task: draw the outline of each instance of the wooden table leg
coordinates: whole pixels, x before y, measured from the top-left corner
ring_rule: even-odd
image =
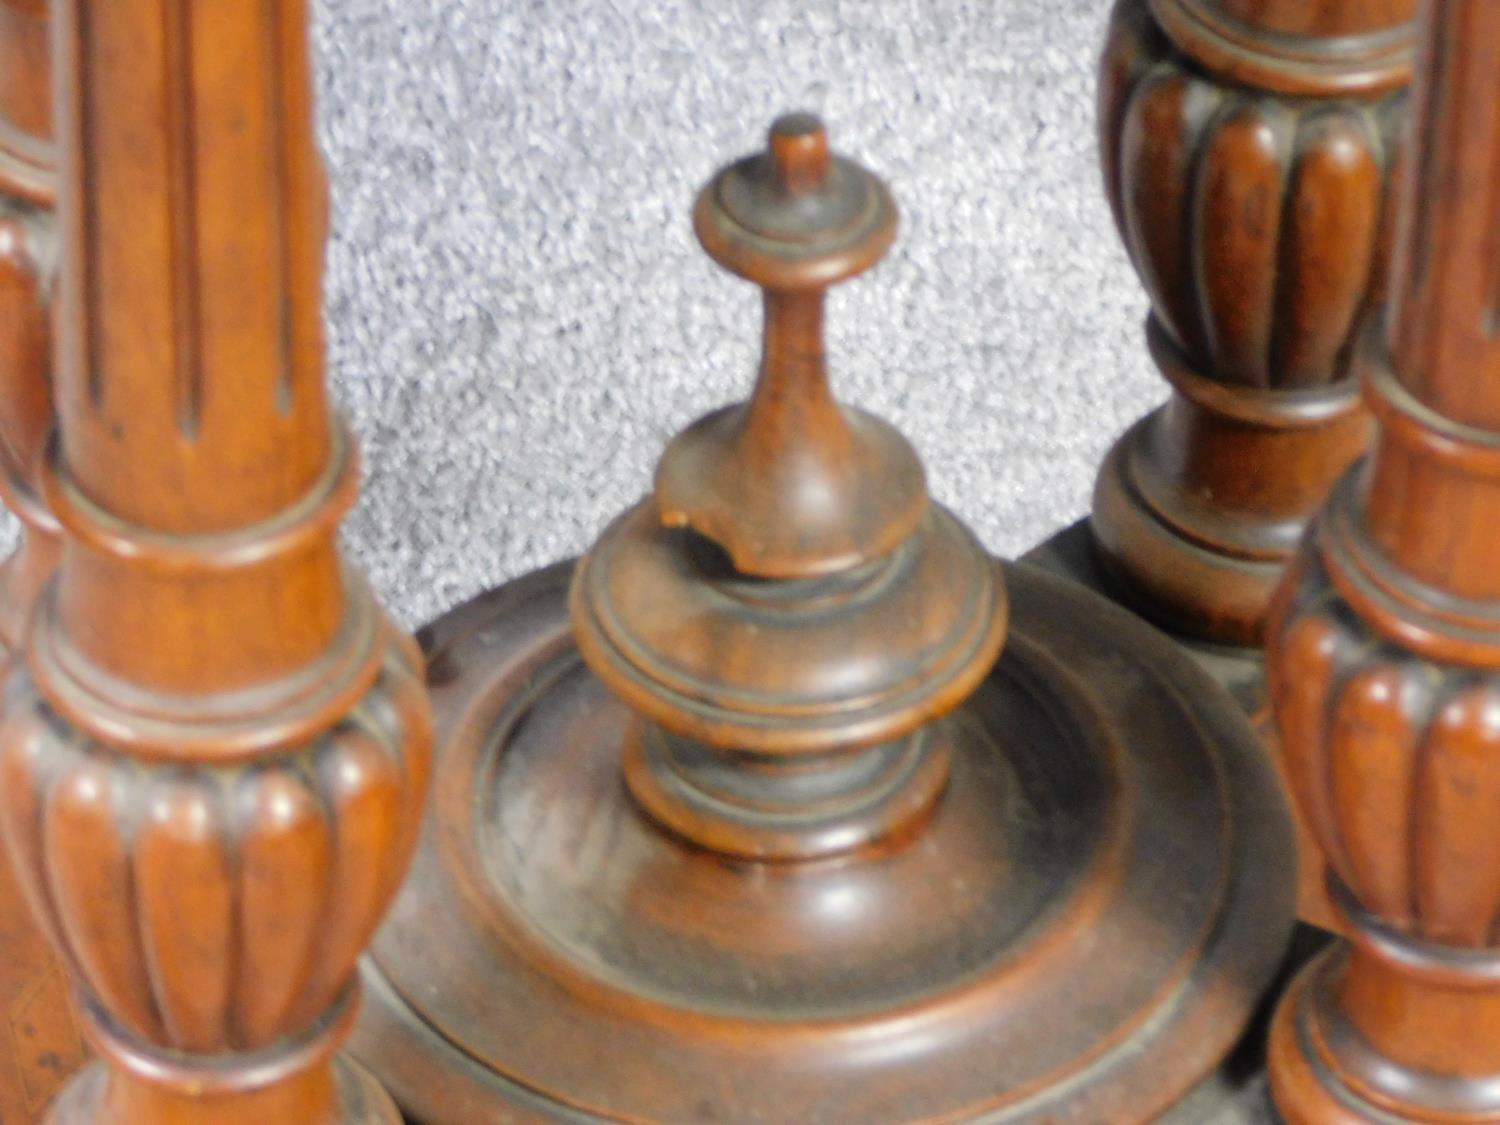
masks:
[[[45,492],[65,532],[64,559],[32,618],[24,673],[13,678],[0,724],[0,825],[31,903],[75,975],[89,1037],[104,1059],[72,1082],[51,1111],[56,1123],[395,1121],[392,1105],[370,1078],[336,1055],[358,1002],[353,966],[406,869],[425,789],[431,732],[418,655],[338,557],[336,524],[357,493],[357,462],[350,434],[330,416],[324,383],[320,300],[326,193],[313,138],[305,0],[60,0],[54,5],[61,182],[57,376],[59,432],[45,471]]]
[[[1294,792],[1332,867],[1331,891],[1347,917],[1351,938],[1312,963],[1280,1005],[1271,1043],[1271,1077],[1278,1106],[1290,1122],[1323,1125],[1355,1121],[1500,1122],[1500,849],[1495,840],[1500,794],[1500,6],[1492,0],[1429,0],[1415,102],[1412,167],[1406,179],[1386,323],[1369,331],[1361,350],[1366,396],[1379,425],[1370,461],[1340,483],[1278,596],[1267,649],[1272,693]]]
[[[1168,404],[1144,418],[1119,440],[1100,471],[1093,504],[1093,527],[1101,561],[1115,588],[1135,607],[1174,632],[1221,643],[1259,646],[1271,594],[1305,524],[1341,473],[1366,447],[1370,427],[1349,372],[1350,343],[1363,308],[1379,297],[1385,272],[1388,192],[1406,112],[1414,0],[1117,0],[1101,65],[1099,120],[1103,172],[1117,225],[1153,304],[1146,337],[1154,360],[1173,390]]]

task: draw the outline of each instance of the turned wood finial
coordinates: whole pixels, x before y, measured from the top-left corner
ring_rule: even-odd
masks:
[[[826,190],[831,166],[831,156],[825,127],[816,116],[804,113],[792,113],[779,118],[769,130],[767,151],[772,181],[781,192],[791,199],[813,195]]]
[[[705,845],[760,858],[809,858],[885,837],[932,804],[947,775],[947,753],[901,739],[956,704],[980,682],[1004,640],[1005,602],[999,574],[976,540],[945,512],[929,504],[921,465],[908,442],[884,421],[836,402],[829,390],[820,332],[824,288],[874,265],[894,238],[896,208],[881,181],[848,160],[830,155],[823,125],[811,115],[793,114],[772,125],[767,151],[722,170],[698,197],[694,223],[705,249],[726,267],[766,288],[765,349],[752,398],[697,421],[670,444],[657,469],[654,498],[616,522],[580,567],[573,602],[581,648],[600,678],[669,734],[646,728],[627,752],[627,780],[653,816]],[[810,796],[807,764],[773,768],[744,755],[823,756],[829,784]],[[745,782],[740,806],[717,790],[725,764]],[[851,768],[851,762],[875,744],[880,767]],[[773,817],[755,811],[784,804]]]
[[[897,210],[884,183],[856,163],[831,155],[824,126],[815,116],[799,113],[782,117],[771,126],[766,153],[736,162],[720,172],[700,194],[693,218],[703,248],[723,266],[765,289],[764,344],[759,378],[750,401],[702,419],[672,443],[658,466],[655,497],[664,524],[690,527],[722,546],[743,573],[772,578],[803,577],[835,571],[889,552],[913,531],[927,507],[924,473],[914,452],[902,436],[878,419],[845,411],[832,397],[822,346],[824,290],[873,266],[892,244],[897,224]]]
[[[42,499],[39,476],[45,444],[53,425],[51,300],[56,262],[56,226],[53,213],[57,180],[52,128],[52,93],[48,14],[46,0],[0,0],[0,498],[22,526],[17,550],[0,565],[0,668],[10,674],[38,593],[53,572],[61,549],[58,523]],[[60,964],[41,932],[29,922],[27,908],[0,839],[0,1009],[11,1013],[18,1034],[0,1037],[0,1120],[10,1125],[27,1125],[39,1118],[45,1104],[82,1061],[83,1049]]]

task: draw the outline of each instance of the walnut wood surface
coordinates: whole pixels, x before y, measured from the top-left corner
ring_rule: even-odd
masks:
[[[1495,750],[1500,741],[1500,576],[1500,522],[1500,108],[1500,8],[1488,0],[1431,0],[1417,85],[1413,160],[1405,184],[1388,313],[1363,339],[1364,388],[1380,430],[1368,464],[1341,482],[1278,598],[1269,647],[1273,694],[1295,794],[1331,865],[1330,888],[1348,918],[1352,941],[1311,966],[1281,1005],[1272,1039],[1272,1082],[1278,1104],[1291,1122],[1416,1121],[1500,1122],[1500,871],[1494,840],[1494,808],[1500,785]]]
[[[425,791],[431,727],[415,647],[392,627],[337,554],[336,526],[358,488],[355,452],[347,432],[330,418],[322,374],[320,271],[325,224],[323,179],[313,140],[305,4],[246,0],[64,0],[53,7],[61,187],[56,389],[58,436],[45,459],[43,490],[66,533],[63,561],[34,612],[22,669],[9,681],[0,728],[0,829],[31,907],[66,962],[83,1001],[85,1032],[104,1059],[72,1082],[52,1110],[58,1123],[394,1121],[394,1109],[368,1077],[334,1056],[358,1004],[354,964],[402,877]]]
[[[1028,568],[1000,568],[949,511],[930,501],[916,453],[890,426],[833,398],[822,354],[822,289],[871,265],[891,242],[896,215],[885,186],[854,163],[830,155],[817,121],[795,114],[773,125],[766,152],[727,167],[699,195],[694,228],[711,256],[765,288],[765,351],[751,400],[709,414],[668,445],[650,495],[615,521],[581,562],[523,578],[454,611],[423,633],[440,739],[432,801],[415,866],[367,962],[370,995],[354,1049],[415,1118],[432,1123],[549,1120],[917,1122],[1149,1120],[1181,1100],[1229,1054],[1286,948],[1294,890],[1290,829],[1273,776],[1238,708],[1163,638],[1099,598]]]
[[[15,652],[39,589],[55,567],[60,548],[57,525],[40,496],[41,453],[52,424],[50,301],[56,238],[52,209],[56,191],[51,114],[51,71],[45,6],[30,0],[10,0],[0,6],[0,494],[21,523],[21,537],[16,552],[0,566],[0,646],[7,662]],[[0,1123],[22,1125],[37,1121],[60,1085],[84,1060],[84,1048],[62,966],[33,922],[8,862],[0,847]]]
[[[1156,17],[1187,52],[1226,79],[1284,94],[1321,96],[1333,93],[1373,93],[1406,84],[1410,76],[1412,47],[1411,24],[1417,0],[1149,0]]]
[[[1115,220],[1153,305],[1146,335],[1153,357],[1172,388],[1171,401],[1133,427],[1110,452],[1097,483],[1092,521],[1105,570],[1129,601],[1175,632],[1242,646],[1260,643],[1271,592],[1309,517],[1368,440],[1369,424],[1349,374],[1353,335],[1361,313],[1381,296],[1389,238],[1389,188],[1398,160],[1410,64],[1411,0],[1336,0],[1315,4],[1222,0],[1118,0],[1101,65],[1099,124],[1104,177]]]

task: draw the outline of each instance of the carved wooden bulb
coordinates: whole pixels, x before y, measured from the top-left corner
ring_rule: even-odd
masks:
[[[1349,370],[1359,316],[1383,293],[1390,225],[1389,195],[1406,115],[1414,0],[1117,0],[1101,65],[1098,126],[1105,186],[1121,236],[1152,302],[1146,342],[1172,393],[1171,401],[1126,432],[1100,471],[1092,522],[1101,557],[1121,594],[1153,619],[1182,635],[1241,645],[1259,644],[1272,590],[1305,524],[1342,470],[1364,449],[1370,429]]]

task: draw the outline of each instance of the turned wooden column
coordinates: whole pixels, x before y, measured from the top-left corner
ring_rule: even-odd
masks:
[[[53,211],[56,177],[52,137],[51,74],[47,13],[44,0],[6,0],[0,4],[0,494],[21,525],[18,549],[0,567],[0,652],[13,656],[38,590],[55,565],[60,549],[57,525],[40,496],[41,453],[52,424],[50,302],[56,255]],[[0,1123],[20,1125],[35,1121],[64,1079],[83,1062],[83,1048],[60,963],[32,920],[9,866],[0,848]]]
[[[1278,1105],[1294,1124],[1382,1120],[1500,1122],[1500,860],[1495,823],[1500,791],[1500,5],[1492,0],[1431,0],[1414,107],[1413,160],[1403,200],[1388,314],[1361,343],[1364,387],[1379,428],[1371,459],[1340,483],[1278,598],[1268,648],[1274,699],[1295,792],[1333,867],[1330,891],[1347,916],[1351,938],[1309,967],[1279,1007],[1272,1042],[1272,1079]]]
[[[1381,296],[1389,228],[1387,200],[1407,105],[1414,0],[1117,0],[1101,67],[1099,119],[1103,173],[1116,222],[1152,304],[1145,334],[1153,359],[1173,390],[1169,402],[1136,424],[1115,444],[1097,480],[1091,524],[1103,569],[1126,601],[1175,633],[1235,645],[1259,645],[1272,591],[1309,518],[1339,475],[1366,447],[1370,426],[1349,373],[1351,345],[1362,310]]]
[[[104,1059],[72,1082],[51,1112],[55,1122],[310,1122],[396,1120],[389,1101],[368,1076],[334,1054],[355,1016],[355,961],[398,884],[411,848],[426,780],[430,727],[415,648],[391,626],[336,550],[337,523],[357,492],[356,456],[348,431],[330,416],[324,385],[320,301],[325,212],[323,176],[313,140],[306,4],[299,0],[59,0],[53,7],[61,179],[57,373],[58,434],[44,472],[45,493],[66,534],[63,562],[32,616],[24,674],[13,679],[0,723],[0,826],[35,912],[70,966],[82,998],[87,1034]]]

